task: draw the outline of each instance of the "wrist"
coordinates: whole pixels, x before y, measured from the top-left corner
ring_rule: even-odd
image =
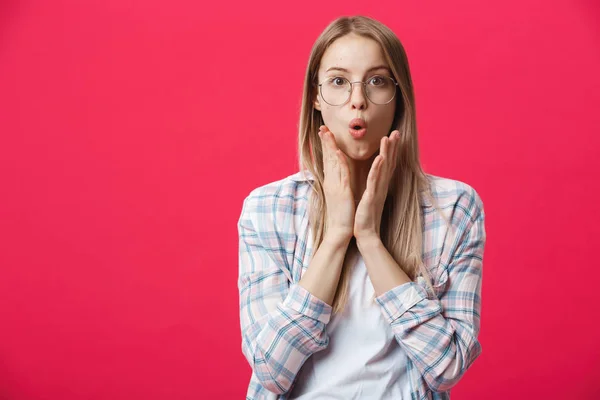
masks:
[[[383,246],[383,242],[379,236],[375,234],[368,234],[370,235],[359,236],[356,241],[358,249],[362,252],[382,246]]]
[[[326,233],[324,237],[322,242],[327,245],[329,245],[335,248],[346,247],[349,245],[351,238],[352,240],[352,235],[349,235],[338,233],[329,232],[331,233]]]

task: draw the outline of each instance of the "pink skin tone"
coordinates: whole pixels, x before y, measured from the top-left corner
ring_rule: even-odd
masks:
[[[314,104],[315,108],[321,112],[325,124],[319,132],[328,152],[337,160],[341,174],[346,176],[355,200],[360,200],[357,206],[354,221],[354,236],[359,240],[363,241],[380,238],[380,224],[383,207],[388,191],[389,182],[395,168],[397,153],[400,141],[400,132],[394,131],[388,136],[395,113],[395,100],[382,106],[369,101],[360,84],[354,84],[350,100],[341,106],[332,106],[324,102],[318,94]],[[318,74],[320,83],[329,77],[341,76],[351,81],[366,81],[373,75],[393,76],[387,68],[371,69],[380,66],[388,67],[378,42],[351,33],[336,40],[326,51],[322,57]],[[353,137],[349,131],[349,122],[355,118],[363,118],[367,126],[366,134],[360,138]],[[348,71],[342,71],[334,68],[342,68]]]
[[[400,134],[398,130],[394,130],[389,137],[383,137],[380,141],[380,151],[374,160],[368,174],[365,190],[360,201],[354,210],[353,235],[357,240],[359,245],[363,241],[379,241],[380,235],[381,218],[388,191],[390,180],[394,173],[400,140]],[[325,162],[335,162],[336,166],[332,169],[333,173],[339,173],[340,180],[342,187],[350,182],[350,166],[347,156],[336,146],[334,136],[325,126],[320,126],[319,135],[323,144]],[[351,202],[350,196],[347,200]]]
[[[318,95],[314,103],[314,108],[320,111],[325,124],[333,134],[337,145],[347,157],[351,175],[351,186],[356,199],[360,199],[365,189],[368,174],[375,155],[380,146],[381,139],[389,134],[396,110],[395,101],[382,105],[374,104],[367,99],[360,84],[354,84],[350,100],[342,106],[332,106],[324,102]],[[373,75],[386,75],[392,77],[391,72],[385,69],[369,70],[373,67],[382,66],[388,66],[382,51],[378,43],[371,39],[354,34],[349,34],[338,39],[326,50],[321,60],[318,75],[319,83],[328,78],[338,76],[346,78],[351,82],[360,81],[365,81]],[[349,122],[355,118],[363,118],[367,125],[367,134],[360,139],[353,138],[349,131]],[[331,70],[333,68],[343,68],[349,71]]]

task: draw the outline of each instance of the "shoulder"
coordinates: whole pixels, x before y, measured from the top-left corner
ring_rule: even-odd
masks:
[[[455,224],[470,220],[472,222],[479,217],[483,217],[484,210],[483,201],[479,193],[474,187],[467,183],[456,179],[426,174],[431,192],[435,205],[439,210]]]
[[[304,212],[308,201],[308,195],[310,187],[309,181],[313,179],[309,172],[301,171],[274,181],[269,182],[252,189],[243,202],[243,214],[248,217],[257,215],[264,216],[270,215],[279,218],[287,216],[292,216]]]

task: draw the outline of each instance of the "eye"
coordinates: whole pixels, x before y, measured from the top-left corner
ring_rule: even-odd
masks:
[[[381,86],[385,84],[386,82],[386,78],[381,76],[374,76],[369,80],[369,84],[375,86]]]
[[[335,86],[343,86],[345,83],[345,79],[340,77],[334,77],[330,79],[330,82]]]

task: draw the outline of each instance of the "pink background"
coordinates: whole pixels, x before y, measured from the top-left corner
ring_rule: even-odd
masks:
[[[407,49],[415,86],[422,160],[428,173],[469,182],[481,194],[486,208],[488,237],[484,265],[481,343],[484,351],[453,392],[455,399],[596,399],[600,394],[600,328],[598,323],[599,229],[598,195],[600,112],[600,7],[596,1],[461,1],[297,2],[228,2],[91,0],[29,1],[3,0],[0,11],[0,399],[243,399],[251,370],[242,355],[237,301],[237,223],[243,199],[251,189],[296,172],[296,137],[303,76],[312,43],[330,21],[341,15],[364,14],[380,20],[395,31]]]

